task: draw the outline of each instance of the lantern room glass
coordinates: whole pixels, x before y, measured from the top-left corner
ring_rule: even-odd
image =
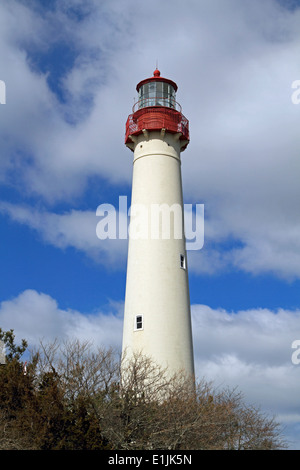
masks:
[[[139,90],[139,109],[146,107],[155,106],[162,106],[171,108],[176,109],[176,95],[174,87],[170,84],[162,81],[151,81],[141,86]]]

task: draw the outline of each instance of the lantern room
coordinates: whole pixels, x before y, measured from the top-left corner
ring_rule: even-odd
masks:
[[[139,109],[142,108],[152,106],[164,106],[175,109],[176,107],[176,97],[177,85],[173,81],[160,77],[160,71],[156,69],[154,72],[153,77],[144,80],[140,82],[137,86],[138,95],[139,99],[137,104]]]
[[[152,77],[145,79],[138,83],[136,89],[138,93],[138,100],[133,107],[133,112],[128,118],[126,123],[125,144],[132,150],[134,150],[134,137],[146,131],[161,131],[176,134],[181,142],[181,150],[185,149],[189,142],[189,122],[183,115],[181,111],[181,107],[176,101],[177,84],[171,80],[160,76],[160,71],[156,69]]]

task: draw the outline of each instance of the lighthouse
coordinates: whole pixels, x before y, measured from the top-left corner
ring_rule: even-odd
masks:
[[[152,77],[142,80],[137,86],[138,98],[126,123],[125,144],[133,153],[133,171],[125,301],[122,354],[129,358],[134,354],[139,354],[149,357],[171,375],[181,371],[188,375],[194,375],[194,366],[188,274],[185,238],[181,169],[181,152],[185,150],[189,142],[189,123],[182,113],[181,107],[176,101],[177,86],[175,82],[162,76],[157,68]]]

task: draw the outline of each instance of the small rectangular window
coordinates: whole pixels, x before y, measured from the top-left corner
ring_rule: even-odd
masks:
[[[185,255],[181,254],[180,255],[180,266],[182,269],[186,269],[186,262]]]
[[[137,315],[135,318],[135,330],[139,330],[143,329],[143,316],[141,315]]]

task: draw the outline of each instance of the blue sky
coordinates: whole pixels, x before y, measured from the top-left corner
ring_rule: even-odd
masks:
[[[27,338],[32,346],[42,339],[88,337],[96,343],[121,347],[122,319],[125,288],[127,241],[100,241],[96,236],[96,208],[104,202],[118,207],[119,196],[126,195],[130,204],[132,154],[124,145],[125,123],[136,96],[135,84],[153,74],[157,61],[162,74],[178,83],[177,99],[190,123],[191,142],[182,156],[182,172],[185,203],[205,205],[205,241],[203,250],[188,252],[196,370],[198,375],[223,385],[238,386],[250,401],[277,415],[286,426],[294,448],[300,448],[300,424],[299,403],[300,367],[291,363],[291,342],[300,338],[300,301],[299,132],[300,106],[292,102],[292,83],[299,79],[300,1],[187,0],[183,5],[177,0],[153,1],[151,11],[146,1],[112,0],[99,2],[95,0],[11,1],[0,4],[0,79],[6,83],[6,105],[0,105],[0,328],[14,329],[18,338]]]

